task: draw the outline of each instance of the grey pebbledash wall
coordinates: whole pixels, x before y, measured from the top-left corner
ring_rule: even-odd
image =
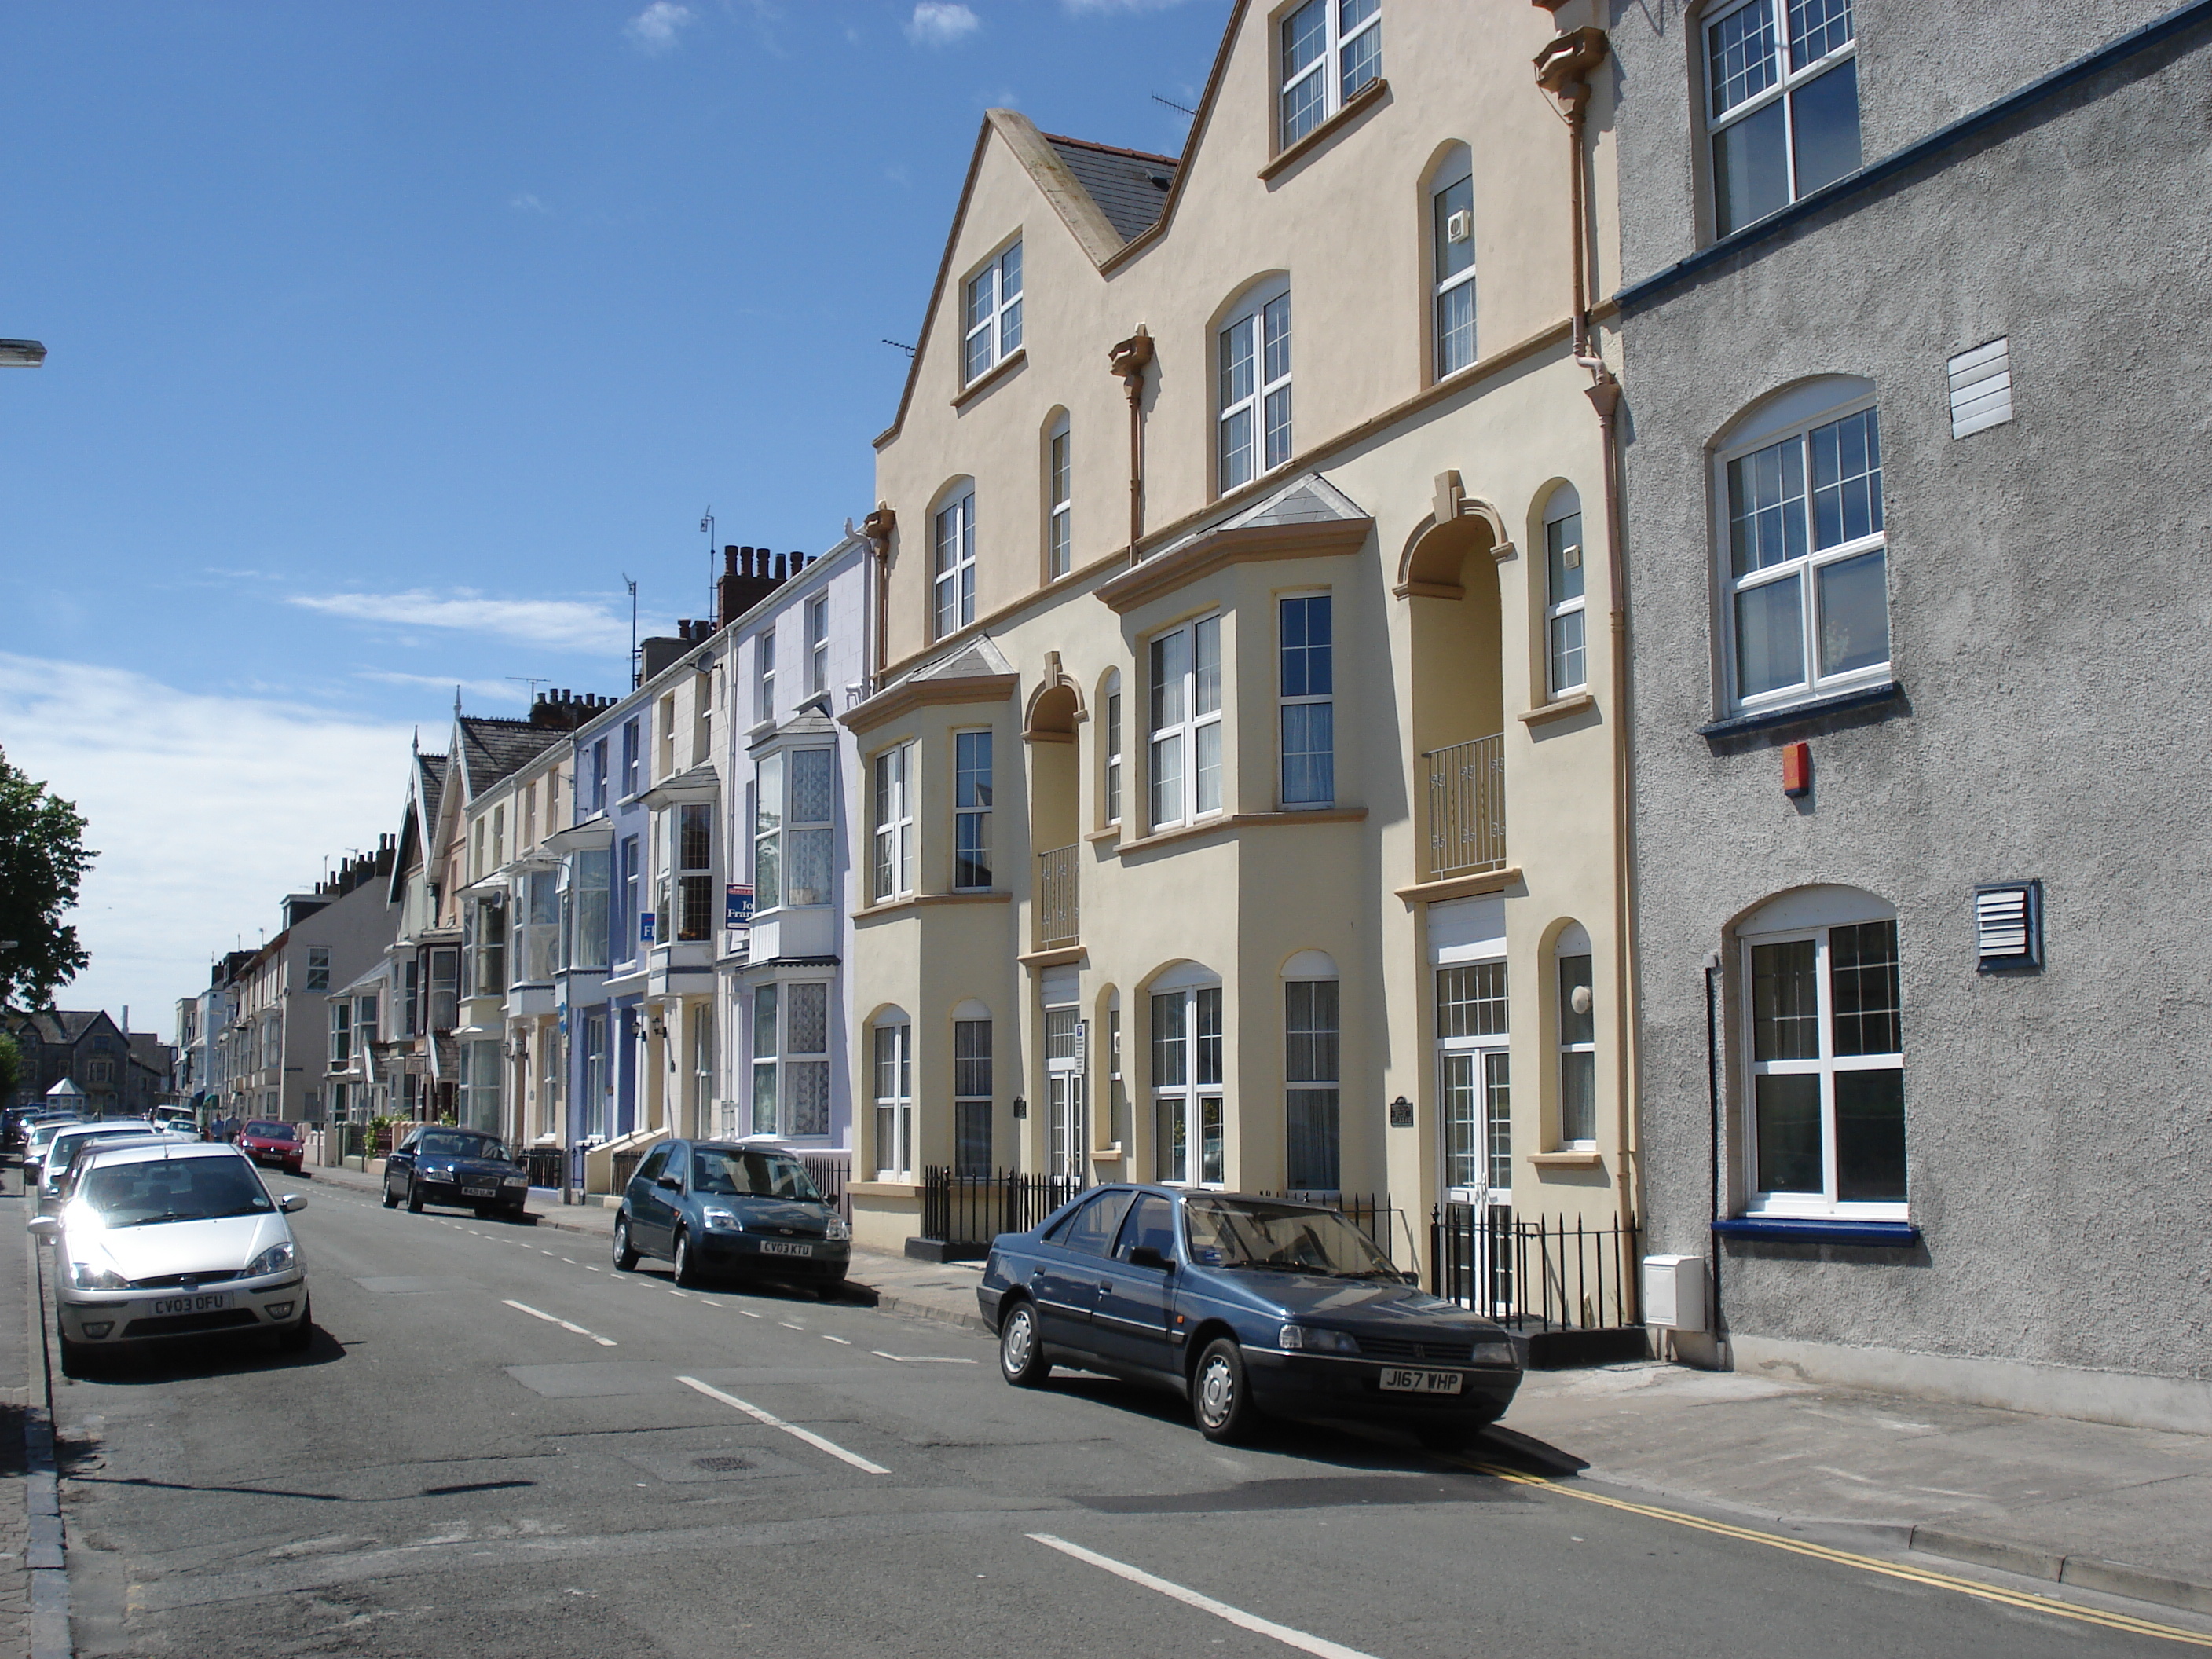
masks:
[[[2094,1417],[2212,1430],[2212,878],[2203,818],[2212,804],[2212,9],[2094,0],[1856,0],[1863,157],[1875,177],[1700,256],[1698,12],[1665,0],[1615,0],[1610,21],[1624,235],[1621,319],[1634,748],[1641,1169],[1649,1249],[1715,1256],[1732,1363]],[[1729,930],[1763,900],[1813,883],[1861,887],[1895,905],[1901,958],[1910,1215],[1923,1239],[1909,1249],[1717,1239],[1712,1236],[1704,959],[1723,950],[1721,1214],[1741,1213],[1746,1192],[1741,957]],[[1723,715],[1711,441],[1750,405],[1797,380],[1833,374],[1873,382],[1882,439],[1893,701],[1729,738],[1698,733]],[[2046,965],[2036,974],[1976,973],[1973,889],[2014,878],[2043,882]],[[2002,337],[2009,341],[2014,418],[1954,439],[1946,361]],[[2174,27],[1886,173],[1883,159],[2166,16]],[[1815,783],[1802,802],[1782,794],[1782,745],[1809,742]]]

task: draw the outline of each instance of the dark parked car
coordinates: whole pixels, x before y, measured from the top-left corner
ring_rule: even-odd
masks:
[[[1229,1441],[1246,1437],[1264,1415],[1376,1421],[1407,1429],[1431,1445],[1459,1444],[1504,1413],[1522,1376],[1508,1334],[1493,1322],[1421,1291],[1340,1212],[1279,1198],[1114,1185],[1085,1194],[1030,1231],[996,1238],[977,1291],[982,1316],[999,1334],[1002,1375],[1015,1386],[1037,1386],[1056,1361],[1175,1390],[1189,1399],[1198,1427],[1210,1439]]]
[[[274,1164],[297,1176],[302,1172],[304,1149],[295,1126],[284,1121],[250,1120],[241,1125],[235,1145],[258,1165]]]
[[[31,1130],[41,1122],[78,1121],[80,1115],[68,1109],[52,1109],[28,1106],[7,1109],[3,1128],[0,1128],[0,1149],[21,1151],[26,1146]]]
[[[812,1285],[828,1293],[843,1280],[850,1261],[850,1224],[821,1197],[802,1162],[785,1148],[739,1142],[667,1141],[652,1149],[627,1187],[612,1234],[616,1268],[631,1272],[643,1255],[669,1259],[679,1285],[690,1285],[715,1274],[738,1274]]]
[[[387,1209],[404,1201],[410,1212],[420,1212],[427,1203],[471,1208],[481,1218],[523,1217],[530,1180],[524,1166],[514,1160],[501,1139],[488,1133],[447,1127],[427,1127],[414,1131],[388,1158],[383,1178],[383,1203]]]

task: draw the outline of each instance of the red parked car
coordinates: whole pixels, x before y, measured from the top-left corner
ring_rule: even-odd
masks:
[[[278,1120],[250,1120],[240,1127],[234,1144],[257,1164],[275,1164],[296,1176],[301,1174],[304,1150],[294,1125]]]

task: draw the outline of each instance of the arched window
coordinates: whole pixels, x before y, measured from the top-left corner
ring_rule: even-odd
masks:
[[[1045,577],[1049,581],[1066,574],[1072,568],[1072,465],[1069,417],[1063,410],[1048,424],[1044,445],[1045,519]]]
[[[1154,1101],[1155,1179],[1171,1184],[1221,1184],[1225,1179],[1223,996],[1220,976],[1199,964],[1183,962],[1161,975],[1152,987],[1151,1000],[1151,1079]]]
[[[1546,578],[1544,624],[1547,695],[1552,700],[1583,690],[1588,679],[1585,619],[1585,586],[1583,521],[1578,494],[1571,484],[1562,484],[1553,491],[1545,507]]]
[[[1430,226],[1436,377],[1440,380],[1473,364],[1476,355],[1476,272],[1471,152],[1463,145],[1453,145],[1431,173]]]
[[[1725,434],[1717,454],[1718,495],[1727,520],[1720,533],[1729,708],[1747,713],[1880,684],[1890,674],[1880,435],[1871,382],[1849,377],[1830,377],[1805,383],[1771,400]]]
[[[1559,1119],[1558,1144],[1560,1150],[1593,1150],[1596,1144],[1595,1053],[1592,951],[1589,933],[1579,923],[1570,923],[1560,933],[1553,948],[1556,963]]]
[[[1293,955],[1283,969],[1285,1000],[1285,1187],[1293,1191],[1336,1191],[1340,1184],[1340,988],[1337,965],[1327,953],[1309,949]]]
[[[1288,278],[1276,278],[1255,287],[1235,307],[1218,334],[1217,436],[1217,489],[1224,494],[1290,460],[1291,453],[1291,349],[1290,294]]]
[[[1121,679],[1118,668],[1109,672],[1104,679],[1099,703],[1104,716],[1101,732],[1101,818],[1102,827],[1119,824],[1122,812],[1124,730],[1124,708]]]
[[[950,490],[933,516],[933,602],[934,637],[942,638],[973,622],[975,611],[975,501],[972,481],[963,481]]]
[[[1905,1127],[1898,928],[1893,908],[1869,893],[1843,887],[1817,887],[1784,895],[1761,906],[1735,929],[1741,944],[1747,1078],[1748,1208],[1754,1212],[1904,1218],[1906,1197]]]
[[[914,1123],[912,1075],[912,1027],[904,1013],[890,1009],[878,1015],[872,1024],[871,1061],[873,1096],[873,1146],[877,1180],[906,1182],[914,1178]]]

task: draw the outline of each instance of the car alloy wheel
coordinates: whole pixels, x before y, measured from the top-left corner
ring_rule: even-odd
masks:
[[[617,1271],[627,1273],[635,1269],[639,1258],[631,1243],[629,1222],[625,1219],[617,1219],[612,1237],[612,1263]]]
[[[382,1199],[383,1206],[388,1209],[398,1206],[400,1200],[398,1194],[394,1191],[391,1182],[388,1178],[383,1182]]]
[[[700,1279],[688,1231],[679,1229],[675,1239],[672,1262],[674,1284],[687,1288],[696,1287]]]
[[[1048,1376],[1051,1368],[1040,1341],[1035,1305],[1025,1300],[1017,1302],[1006,1314],[1000,1331],[1000,1358],[1003,1376],[1015,1387],[1036,1387]]]
[[[423,1207],[423,1200],[416,1179],[410,1174],[406,1190],[406,1206],[410,1212],[420,1213]]]
[[[1244,1364],[1237,1345],[1229,1338],[1217,1338],[1202,1351],[1193,1376],[1192,1401],[1196,1424],[1207,1439],[1224,1443],[1240,1440],[1250,1434],[1259,1415],[1249,1402]]]

